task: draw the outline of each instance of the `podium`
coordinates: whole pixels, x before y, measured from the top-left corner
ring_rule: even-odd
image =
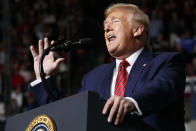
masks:
[[[14,115],[16,116],[11,117],[7,120],[6,125],[5,131],[25,131],[29,124],[30,123],[31,123],[32,128],[38,120],[34,120],[34,124],[33,125],[32,120],[41,115],[45,115],[50,117],[55,125],[56,125],[56,131],[155,131],[155,130],[141,120],[136,117],[128,114],[123,123],[117,126],[111,123],[107,123],[107,116],[103,115],[102,114],[102,110],[105,103],[105,101],[99,97],[96,93],[90,91],[86,91],[57,101],[45,105],[20,114]],[[36,131],[35,128],[34,126],[34,130]]]

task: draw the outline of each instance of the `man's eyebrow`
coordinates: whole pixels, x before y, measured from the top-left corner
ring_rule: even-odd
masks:
[[[109,18],[110,20],[119,19],[117,17],[113,16]],[[103,21],[103,25],[104,24],[107,22],[106,19]]]
[[[109,19],[113,20],[118,18],[114,16],[113,16]]]

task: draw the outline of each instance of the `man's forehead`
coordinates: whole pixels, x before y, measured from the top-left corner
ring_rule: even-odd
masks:
[[[133,15],[132,12],[128,12],[125,10],[115,10],[113,11],[105,18],[104,23],[108,20],[112,20],[117,19],[127,18],[127,15],[129,17]]]
[[[114,15],[110,16],[108,16],[105,20],[109,19],[112,20],[118,18],[120,18],[120,16]]]
[[[123,10],[112,10],[114,11],[110,12],[106,18],[108,17],[112,17],[119,16],[125,14],[125,11]]]
[[[122,17],[124,13],[119,11],[117,12],[116,10],[115,12],[111,12],[105,19],[105,21],[108,19],[113,20],[111,19],[121,18]]]

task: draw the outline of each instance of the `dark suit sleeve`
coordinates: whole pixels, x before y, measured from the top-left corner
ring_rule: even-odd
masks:
[[[89,83],[88,77],[89,78],[93,79],[93,80],[95,79],[90,76],[90,77],[89,76],[90,72],[89,72],[85,74],[82,79],[81,83],[81,87],[79,91],[78,92],[78,93],[83,92],[88,90],[90,89],[86,89],[86,87]],[[92,82],[91,80],[90,82]],[[93,83],[94,85],[94,82]]]
[[[135,92],[131,97],[136,100],[144,116],[149,114],[153,112],[157,112],[161,111],[171,105],[175,103],[179,103],[179,101],[182,105],[183,101],[185,82],[185,65],[182,57],[179,53],[172,56],[167,59],[162,63],[163,65],[153,73],[153,77],[151,78],[140,87],[141,88]]]
[[[85,75],[84,78],[82,80],[81,84],[82,86],[78,92],[79,93],[85,91]]]
[[[40,83],[32,87],[30,85],[29,88],[31,91],[34,97],[40,106],[43,105],[44,105],[53,101],[59,99],[59,92],[55,85],[55,83],[54,78],[50,77],[51,78],[47,79],[47,82],[49,87],[48,87],[51,91],[54,97],[55,98],[53,100],[49,98],[51,97],[49,97],[47,92],[45,88],[43,87],[42,83]]]

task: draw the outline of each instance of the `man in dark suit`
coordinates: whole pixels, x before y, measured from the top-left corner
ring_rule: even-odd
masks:
[[[130,4],[116,4],[107,8],[105,12],[105,18],[104,25],[106,45],[110,55],[116,59],[113,63],[101,65],[85,75],[82,81],[82,87],[80,91],[84,91],[88,90],[95,91],[107,101],[103,109],[103,114],[108,114],[108,122],[112,122],[116,125],[123,122],[126,115],[130,113],[135,113],[139,116],[148,124],[154,128],[161,131],[184,131],[184,99],[185,73],[184,64],[180,53],[169,53],[155,54],[150,51],[149,47],[149,19],[147,15],[140,10],[137,6]],[[49,45],[48,39],[44,38],[44,45],[40,39],[39,44],[39,53],[36,52],[33,46],[31,46],[31,51],[34,58],[34,64],[36,79],[40,79],[38,66],[40,56],[43,51],[43,48],[47,48]],[[49,75],[54,71],[63,58],[58,58],[55,62],[51,51],[44,61],[44,69],[46,74]],[[33,91],[36,91],[35,95],[37,99],[42,98],[40,102],[42,104],[46,103],[47,96],[38,80],[35,82],[31,83]]]

